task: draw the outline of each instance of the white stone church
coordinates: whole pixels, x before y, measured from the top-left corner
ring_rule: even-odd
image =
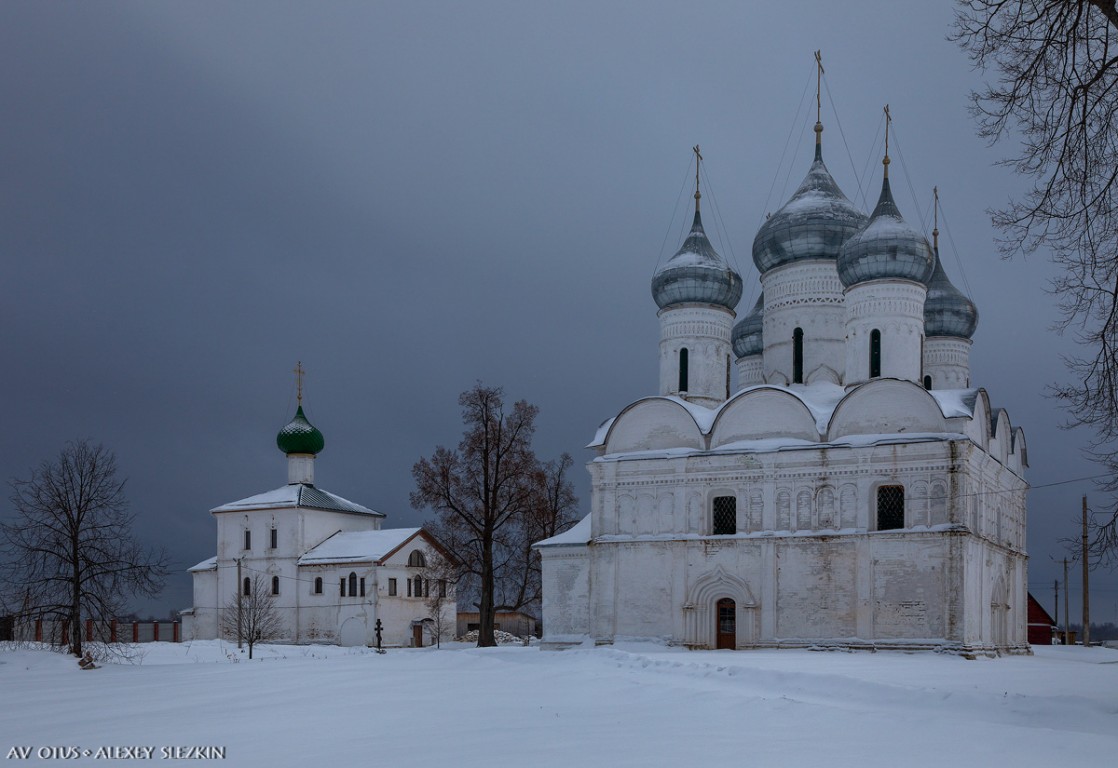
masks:
[[[693,228],[678,252],[657,271],[651,284],[661,326],[659,395],[641,398],[601,425],[593,441],[591,513],[573,529],[537,545],[543,559],[545,648],[640,637],[696,648],[825,647],[940,650],[965,654],[1026,653],[1026,450],[1023,432],[971,382],[969,356],[978,318],[975,306],[949,282],[934,247],[901,217],[889,188],[887,152],[880,198],[869,217],[846,199],[824,165],[817,122],[815,159],[798,191],[757,232],[752,255],[761,276],[761,296],[749,314],[734,325],[743,280],[711,246],[701,224],[698,187]],[[737,388],[731,389],[731,353],[736,360]]]
[[[379,619],[382,646],[430,646],[439,632],[453,636],[457,614],[453,585],[437,577],[446,570],[436,566],[450,555],[422,528],[381,529],[385,515],[315,486],[314,460],[324,446],[324,437],[304,416],[301,401],[293,420],[279,432],[276,445],[288,456],[288,485],[211,509],[217,523],[217,554],[190,569],[194,584],[194,606],[181,614],[183,639],[237,639],[227,628],[222,614],[236,611],[237,594],[249,595],[255,585],[268,589],[284,630],[272,642],[301,643],[334,643],[346,646],[375,646]]]

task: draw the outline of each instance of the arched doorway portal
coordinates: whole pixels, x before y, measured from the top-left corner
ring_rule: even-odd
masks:
[[[729,598],[721,598],[716,605],[716,649],[735,649],[737,646],[736,605],[734,600]]]

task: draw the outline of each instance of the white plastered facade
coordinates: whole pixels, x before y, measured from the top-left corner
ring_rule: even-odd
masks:
[[[764,272],[763,352],[737,359],[737,392],[723,401],[672,391],[672,357],[660,351],[661,395],[636,401],[602,426],[591,443],[591,512],[574,530],[537,544],[543,563],[543,642],[549,648],[641,638],[694,648],[818,647],[924,649],[986,655],[1027,652],[1026,455],[1023,431],[1013,427],[1004,411],[992,410],[986,390],[970,388],[970,338],[924,337],[926,285],[910,279],[876,279],[843,288],[833,258],[802,258]],[[793,339],[799,336],[800,381],[795,381]],[[724,308],[687,305],[692,311],[725,312]],[[688,362],[718,369],[720,357],[698,362]]]

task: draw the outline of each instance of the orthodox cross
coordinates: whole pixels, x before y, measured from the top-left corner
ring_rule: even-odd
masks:
[[[938,186],[933,187],[934,201],[934,217],[933,240],[933,245],[936,252],[938,255],[938,233],[939,235],[938,226]]]
[[[821,122],[821,78],[825,71],[821,62],[821,50],[817,50],[814,55],[817,65],[817,124]]]
[[[296,374],[297,384],[297,401],[301,407],[302,395],[303,377],[305,372],[301,365],[301,361],[297,361],[297,366],[294,372]]]
[[[694,196],[696,204],[696,213],[699,213],[699,201],[701,197],[699,189],[700,177],[700,171],[699,167],[702,160],[699,144],[692,147],[696,157],[696,173],[695,192]]]
[[[888,152],[889,144],[889,130],[891,122],[891,116],[889,106],[887,103],[884,108],[885,120],[886,120],[885,133],[885,153],[883,161],[885,178],[888,178],[888,165],[890,164],[890,160]]]

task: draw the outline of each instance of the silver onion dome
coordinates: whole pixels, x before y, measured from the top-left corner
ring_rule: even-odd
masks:
[[[943,270],[937,249],[935,253],[935,267],[928,284],[927,296],[924,307],[925,333],[926,337],[943,336],[971,339],[976,329],[978,320],[978,313],[975,304],[958,290],[950,281]]]
[[[696,211],[691,231],[679,251],[654,274],[651,287],[653,296],[659,308],[663,309],[672,306],[690,303],[714,304],[733,310],[740,299],[743,287],[741,278],[713,248],[703,230],[700,214]]]
[[[763,350],[762,330],[763,326],[764,292],[762,292],[750,313],[737,322],[733,328],[731,340],[733,350],[737,359],[760,354]]]
[[[883,180],[881,195],[867,224],[843,245],[837,263],[838,276],[845,287],[878,279],[900,279],[927,284],[935,265],[934,254],[925,237],[906,223],[894,202],[887,174]]]
[[[805,178],[790,200],[780,209],[766,220],[755,237],[752,253],[755,265],[762,274],[774,268],[799,260],[836,259],[843,243],[866,224],[867,217],[848,200],[829,173],[822,160],[821,145],[817,143],[815,158]]]

